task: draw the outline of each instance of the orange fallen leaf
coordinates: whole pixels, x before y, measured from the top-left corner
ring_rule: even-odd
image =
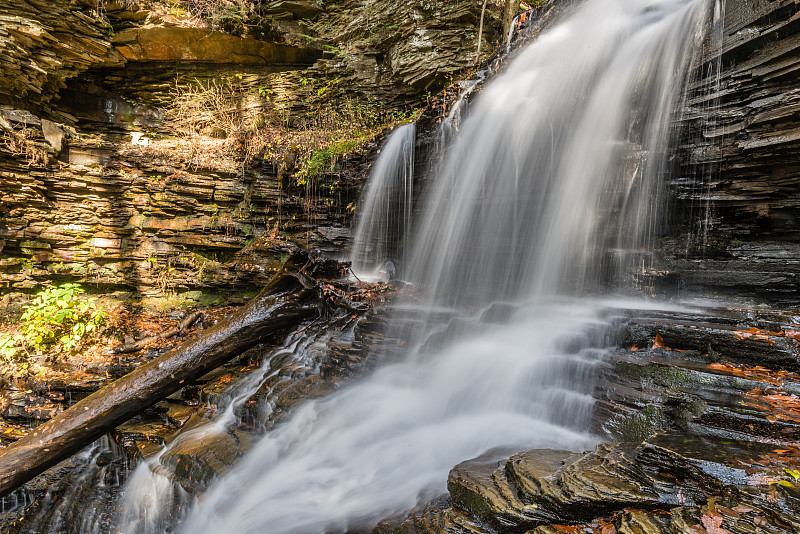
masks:
[[[663,339],[660,334],[656,334],[651,350],[658,348],[661,348],[666,350],[670,350],[669,348],[664,345],[664,343]]]
[[[782,336],[784,333],[783,331],[777,332],[763,331],[753,327],[752,327],[747,330],[738,330],[733,332],[735,337],[740,340],[751,338],[771,344],[774,344],[773,336],[778,337]]]

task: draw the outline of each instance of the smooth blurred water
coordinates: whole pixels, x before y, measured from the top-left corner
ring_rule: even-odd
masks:
[[[337,532],[368,527],[388,514],[408,509],[443,490],[448,471],[458,462],[500,445],[522,448],[553,447],[582,450],[594,443],[583,427],[594,403],[590,395],[592,366],[597,354],[590,348],[599,342],[591,334],[602,337],[605,321],[595,306],[553,303],[545,316],[528,309],[521,318],[508,325],[494,325],[480,337],[465,336],[462,341],[378,370],[374,375],[331,396],[303,405],[291,420],[270,432],[231,474],[218,481],[200,501],[182,532]],[[472,319],[475,329],[483,326],[478,317]]]
[[[387,139],[373,168],[358,208],[356,229],[351,252],[352,269],[360,279],[369,280],[380,278],[379,272],[389,261],[395,267],[404,263],[407,244],[411,237],[414,172],[414,152],[416,128],[414,123],[398,127]],[[384,273],[384,277],[391,278],[393,273]]]
[[[683,85],[693,45],[702,38],[708,9],[706,2],[621,0],[584,2],[576,12],[519,53],[505,74],[485,88],[460,129],[460,138],[450,149],[441,173],[431,185],[410,264],[409,278],[425,283],[430,302],[464,306],[499,298],[532,298],[556,294],[580,294],[612,286],[643,256],[658,229],[664,177],[669,168],[671,121]]]
[[[378,369],[374,374],[331,395],[302,405],[293,417],[268,433],[231,473],[218,480],[191,511],[182,532],[288,533],[339,532],[368,528],[383,517],[406,510],[444,491],[448,471],[457,463],[496,447],[585,449],[597,439],[586,431],[591,416],[594,367],[604,347],[614,344],[610,329],[620,306],[595,296],[626,289],[626,273],[645,260],[648,244],[658,230],[662,180],[669,167],[671,124],[693,46],[702,38],[711,7],[705,0],[588,0],[517,55],[509,67],[483,89],[460,126],[438,174],[431,179],[412,252],[406,255],[406,278],[415,284],[417,299],[398,306],[394,318],[408,349],[407,358]],[[376,164],[373,180],[383,165],[406,168],[408,152],[392,149],[399,159]],[[383,150],[383,159],[393,142],[403,143],[398,131]],[[382,262],[382,254],[374,251],[372,260]]]

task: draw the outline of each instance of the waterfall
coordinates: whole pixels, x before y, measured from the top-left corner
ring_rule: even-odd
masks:
[[[562,293],[579,294],[600,288],[605,281],[615,282],[639,260],[658,230],[658,212],[668,160],[672,113],[682,87],[691,45],[702,35],[704,8],[697,2],[612,1],[585,3],[579,11],[521,52],[501,79],[487,87],[461,128],[461,141],[451,147],[441,175],[434,182],[418,233],[410,278],[427,284],[431,303],[465,305],[493,298],[533,298]]]
[[[599,439],[586,431],[591,414],[594,367],[603,349],[614,342],[609,332],[620,307],[632,306],[601,295],[626,289],[630,274],[647,259],[647,246],[658,231],[663,179],[669,168],[671,126],[692,46],[702,39],[709,8],[705,0],[586,0],[516,56],[506,71],[495,77],[476,99],[426,191],[423,218],[416,227],[413,251],[405,255],[406,275],[420,295],[396,307],[394,322],[405,326],[408,358],[379,368],[372,375],[329,396],[303,404],[291,418],[268,433],[232,472],[218,480],[200,499],[183,526],[183,532],[293,533],[358,531],[444,492],[447,473],[457,463],[496,447],[585,449]],[[408,153],[395,146],[397,160],[376,163],[387,170],[407,165]],[[398,131],[384,149],[382,160],[392,143],[402,144]],[[378,261],[391,252],[370,255]]]
[[[391,134],[385,143],[370,175],[358,212],[357,223],[351,255],[352,267],[358,278],[375,279],[380,269],[393,270],[393,266],[403,265],[406,239],[410,239],[413,197],[413,184],[414,148],[416,128],[413,123],[398,128]],[[386,267],[387,262],[391,262],[390,266]]]

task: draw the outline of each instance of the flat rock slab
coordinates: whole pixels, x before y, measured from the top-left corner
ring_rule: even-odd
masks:
[[[238,37],[212,30],[173,26],[175,27],[154,27],[134,28],[122,31],[114,36],[113,41],[117,51],[128,61],[139,62],[209,62],[219,64],[255,65],[262,66],[294,66],[311,65],[323,55],[317,50],[266,42]]]

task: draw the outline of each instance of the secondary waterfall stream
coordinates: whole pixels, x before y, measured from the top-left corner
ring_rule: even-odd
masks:
[[[647,260],[647,245],[658,230],[663,178],[669,167],[671,125],[695,46],[702,39],[710,9],[706,0],[587,0],[515,56],[509,66],[484,87],[462,120],[424,194],[423,217],[417,222],[410,252],[411,175],[414,126],[397,131],[385,146],[366,196],[378,206],[404,201],[401,227],[392,229],[393,252],[370,228],[386,227],[385,212],[362,213],[355,247],[370,250],[361,261],[382,262],[403,249],[404,278],[414,284],[417,300],[397,304],[392,334],[403,337],[408,356],[324,398],[302,404],[291,418],[269,431],[240,463],[199,498],[180,528],[186,533],[339,532],[367,529],[386,516],[405,511],[444,491],[447,473],[457,463],[493,448],[525,449],[543,447],[583,450],[598,439],[586,431],[592,408],[593,364],[612,341],[608,327],[624,305],[608,297],[637,281],[631,274]],[[381,179],[398,181],[408,186],[399,194]]]
[[[404,259],[404,240],[411,232],[413,193],[415,124],[408,124],[398,128],[389,136],[373,169],[359,208],[358,221],[353,241],[351,256],[354,272],[362,279],[375,277],[377,271],[386,265],[389,270],[396,262],[402,264]],[[386,262],[391,262],[388,267]]]

